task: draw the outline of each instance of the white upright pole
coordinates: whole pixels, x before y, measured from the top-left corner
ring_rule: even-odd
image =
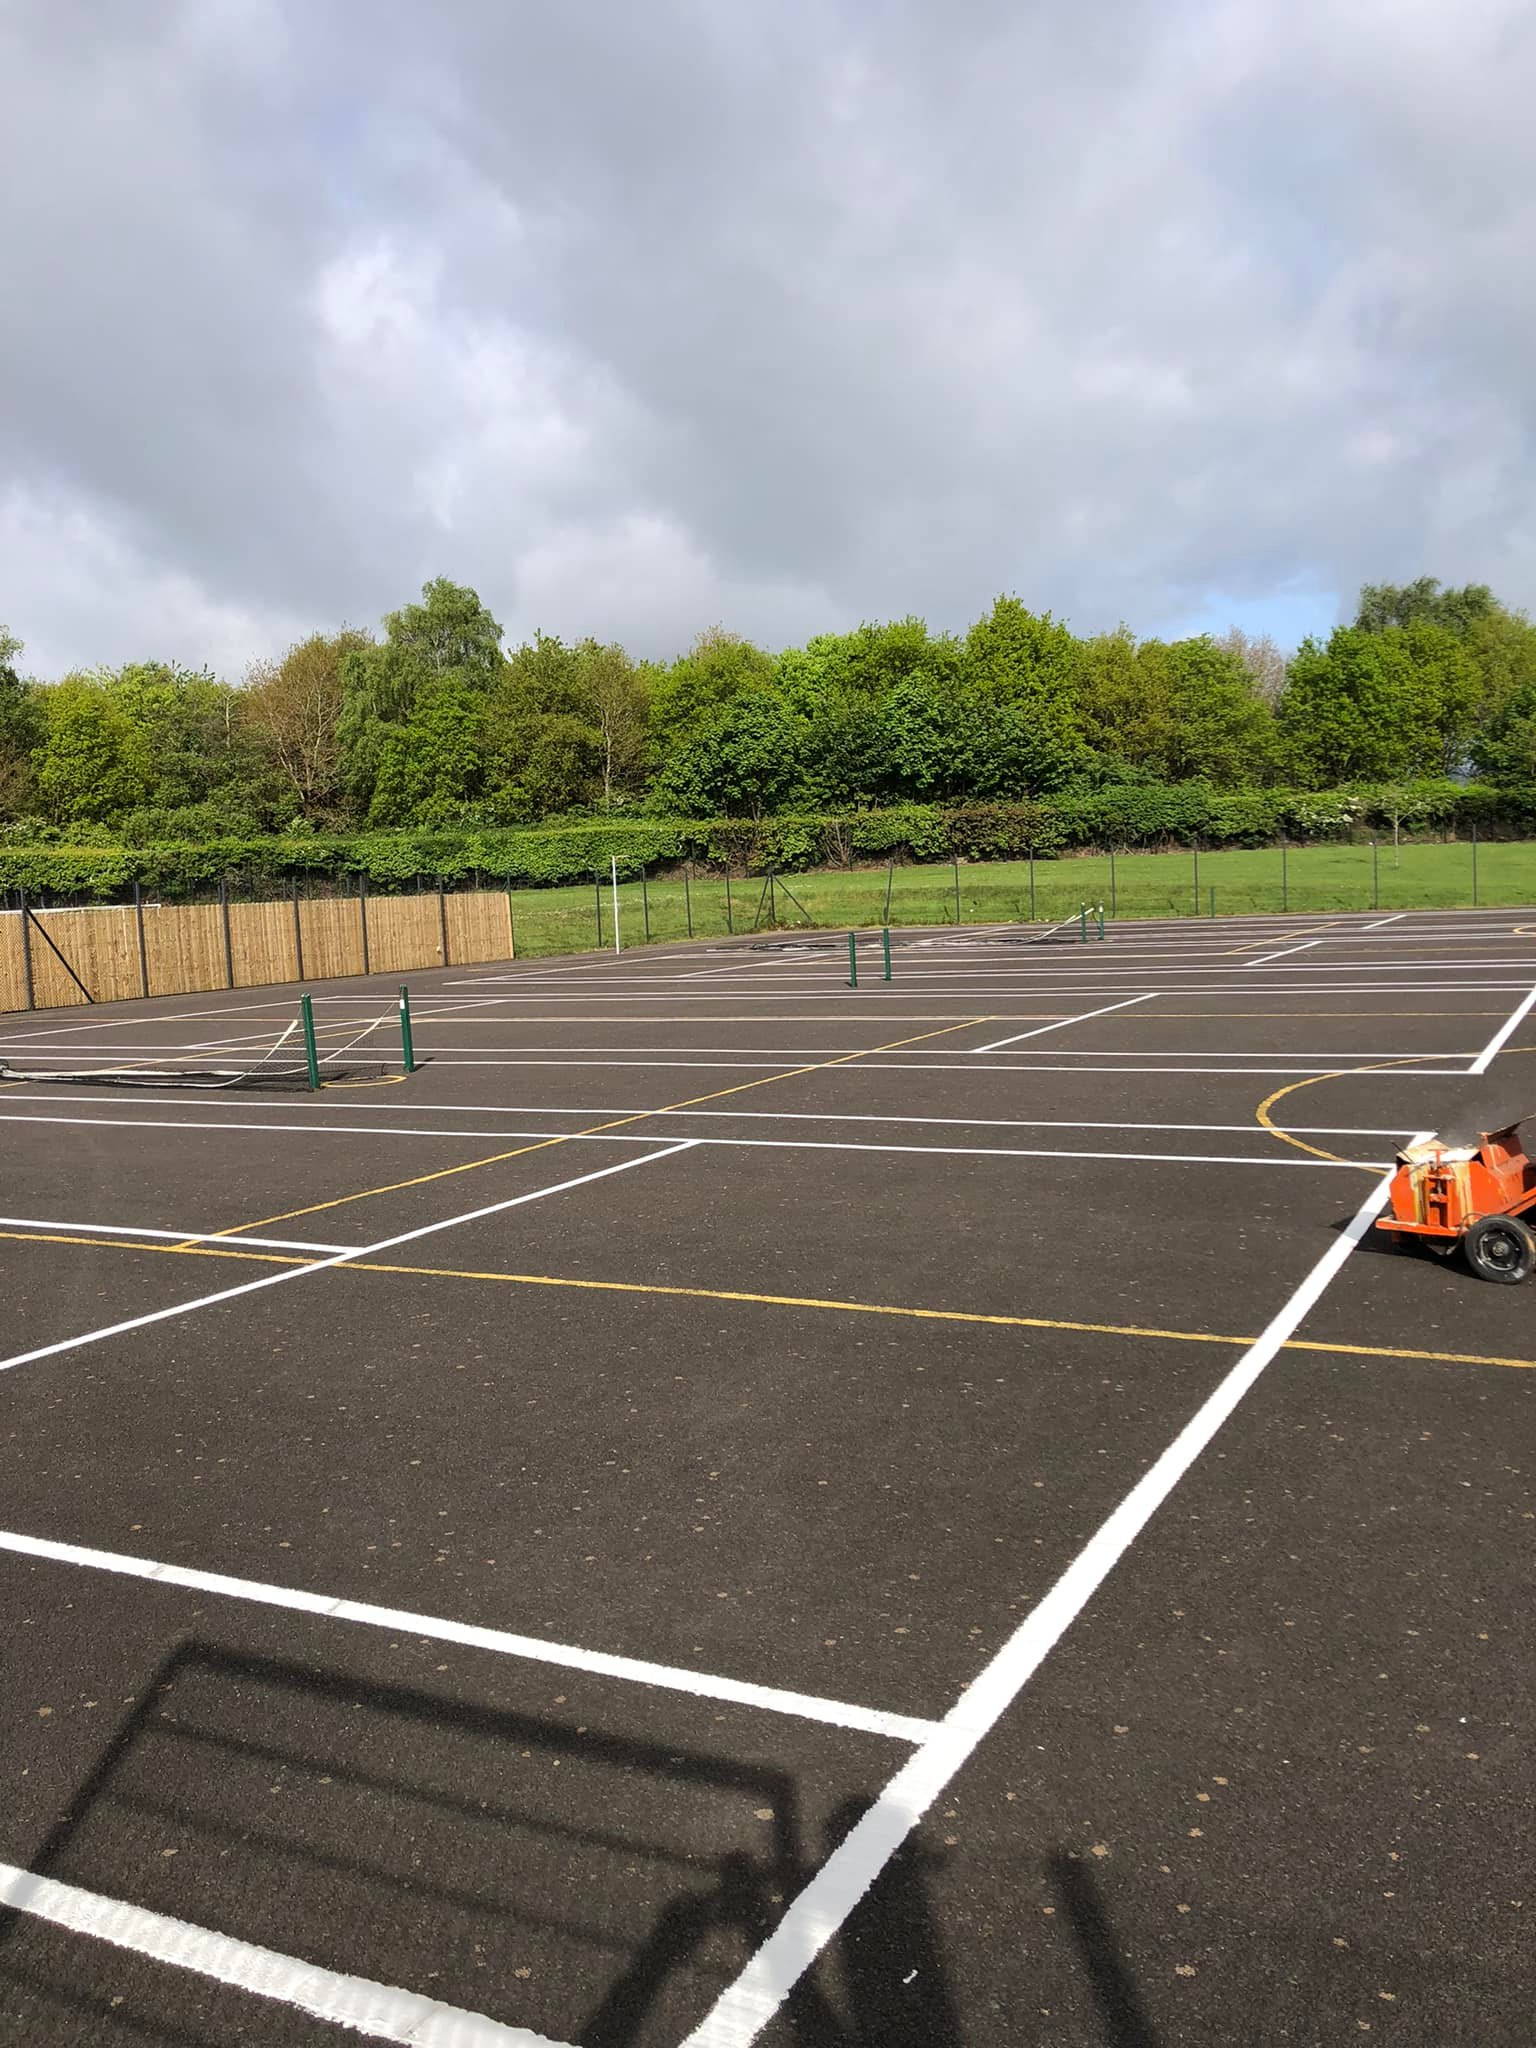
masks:
[[[617,866],[616,855],[611,860],[614,943],[614,948],[616,955],[621,952]]]

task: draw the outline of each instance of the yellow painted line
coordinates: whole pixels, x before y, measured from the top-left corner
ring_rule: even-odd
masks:
[[[224,1237],[307,1216],[364,1199],[408,1189],[586,1137],[622,1129],[645,1120],[845,1064],[850,1061],[919,1043],[961,1029],[995,1020],[991,1015],[965,1017],[930,1031],[759,1078],[571,1132],[391,1184],[370,1188],[234,1226],[214,1235]]]
[[[1256,1341],[1252,1336],[1220,1334],[1179,1329],[919,1307],[664,1284],[402,1264],[356,1259],[332,1270],[494,1283],[543,1288],[703,1300],[848,1314],[1244,1348]],[[5,1230],[0,1238],[172,1254],[181,1257],[233,1258],[295,1267],[324,1262],[266,1252],[241,1251],[201,1242],[174,1245],[149,1241]],[[1536,1370],[1536,1359],[1291,1339],[1282,1349],[1436,1363],[1472,1364]]]

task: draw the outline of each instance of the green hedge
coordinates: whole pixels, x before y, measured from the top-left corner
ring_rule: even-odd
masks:
[[[354,887],[360,875],[378,892],[441,882],[457,886],[478,875],[519,886],[568,884],[585,880],[617,858],[623,875],[684,860],[746,872],[791,871],[883,861],[991,860],[1112,848],[1235,847],[1373,836],[1403,830],[1536,838],[1536,788],[1509,790],[1446,781],[1383,790],[1216,792],[1202,784],[1121,786],[1010,803],[902,807],[853,813],[706,821],[623,818],[567,822],[535,828],[220,839],[129,847],[106,843],[0,843],[0,890],[107,900],[130,894],[135,880],[151,895],[173,899],[212,893],[225,876],[241,896],[282,893],[296,882]]]

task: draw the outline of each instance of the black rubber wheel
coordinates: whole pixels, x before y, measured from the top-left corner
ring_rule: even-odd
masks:
[[[1492,1215],[1476,1219],[1465,1231],[1462,1241],[1467,1262],[1475,1276],[1491,1282],[1512,1285],[1522,1283],[1536,1267],[1536,1238],[1521,1218],[1502,1215]]]

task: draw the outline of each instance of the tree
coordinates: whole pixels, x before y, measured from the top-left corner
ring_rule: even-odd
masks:
[[[341,723],[344,695],[342,672],[346,656],[373,646],[371,634],[345,627],[335,635],[316,633],[289,648],[281,660],[255,662],[248,673],[241,706],[245,724],[269,751],[305,816],[326,816],[339,801],[342,793]]]
[[[1362,631],[1381,633],[1393,627],[1408,627],[1418,624],[1435,624],[1462,638],[1475,624],[1500,609],[1489,586],[1469,584],[1460,589],[1443,589],[1437,578],[1421,577],[1406,586],[1370,585],[1362,586],[1355,624]]]
[[[30,799],[33,781],[31,756],[38,740],[41,724],[33,688],[20,677],[15,664],[24,649],[22,643],[0,624],[0,817],[22,815]]]
[[[740,636],[717,625],[700,634],[689,652],[651,676],[650,719],[652,745],[658,762],[664,759],[673,742],[744,692],[772,688],[775,674],[774,659]]]
[[[692,732],[677,747],[656,779],[651,792],[651,809],[686,816],[757,817],[783,807],[800,792],[804,735],[801,723],[777,695],[761,689],[738,697],[695,722]]]
[[[603,809],[610,810],[619,799],[640,794],[643,787],[647,736],[647,693],[643,677],[621,647],[587,640],[576,650],[581,667],[581,688],[598,741]]]
[[[427,681],[454,677],[472,693],[487,694],[498,681],[502,665],[501,628],[473,590],[439,577],[423,586],[422,601],[385,616],[385,641],[348,650],[341,662],[343,701],[337,728],[341,754],[340,779],[358,816],[371,816],[375,786],[382,771],[387,728],[405,726]],[[396,740],[390,740],[392,789],[385,808],[395,804],[403,760]]]
[[[36,784],[46,816],[60,824],[105,822],[148,800],[152,785],[152,765],[145,737],[112,690],[96,678],[75,675],[41,691],[42,734],[34,761]]]
[[[1217,646],[1241,661],[1249,673],[1260,698],[1271,707],[1277,702],[1286,682],[1287,658],[1271,634],[1253,635],[1234,625],[1216,641]]]
[[[1268,781],[1274,762],[1273,719],[1244,660],[1205,635],[1170,643],[1145,642],[1138,651],[1138,668],[1163,671],[1157,693],[1166,704],[1169,724],[1162,772],[1171,780],[1204,780],[1223,790],[1250,787]]]
[[[1085,763],[1086,753],[1076,698],[1076,643],[1068,629],[1048,615],[1033,615],[1014,597],[1000,596],[987,616],[972,626],[965,639],[961,668],[962,680],[973,698],[979,745],[973,760],[977,794],[1021,796],[1057,788]]]
[[[1295,656],[1276,716],[1277,731],[1290,773],[1305,787],[1323,787],[1355,781],[1396,781],[1445,772],[1445,727],[1451,716],[1434,699],[1434,685],[1417,671],[1415,647],[1423,647],[1399,626],[1376,632],[1358,627],[1339,627],[1325,645],[1309,638]]]
[[[377,766],[366,822],[375,826],[440,825],[463,822],[470,816],[485,787],[487,751],[484,742],[486,700],[462,671],[450,669],[430,676],[419,688],[408,720],[385,727],[379,738]]]

